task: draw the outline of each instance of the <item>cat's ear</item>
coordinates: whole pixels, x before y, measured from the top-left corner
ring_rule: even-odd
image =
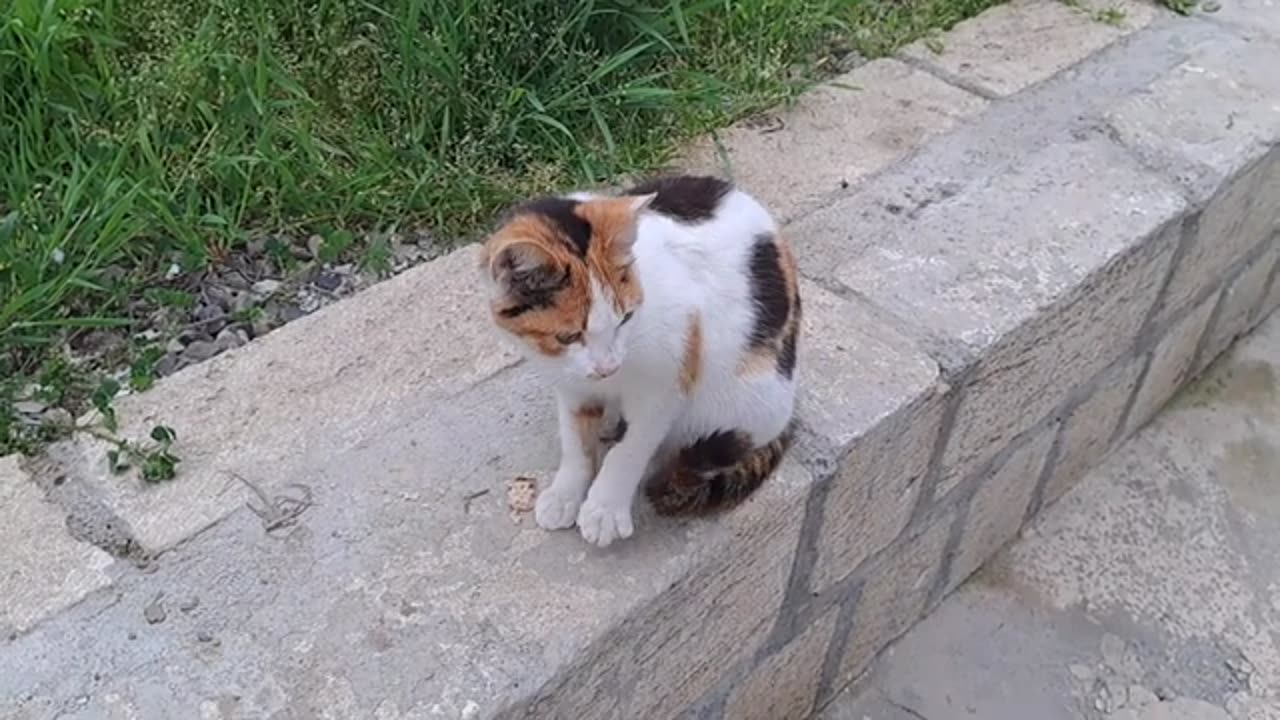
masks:
[[[629,196],[629,208],[633,214],[637,214],[649,207],[656,197],[657,193],[650,193],[645,195]]]
[[[517,240],[506,244],[492,253],[489,262],[489,273],[492,280],[503,293],[512,297],[521,297],[546,291],[560,284],[563,273],[550,253],[534,241]]]

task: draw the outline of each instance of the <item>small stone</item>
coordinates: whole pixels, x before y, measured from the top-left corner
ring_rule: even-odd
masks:
[[[217,337],[214,344],[219,351],[224,351],[234,349],[242,346],[249,341],[247,335],[237,328],[228,327],[222,330]]]
[[[132,641],[137,639],[137,635],[136,633],[131,631],[127,633],[127,638]]]
[[[164,622],[167,617],[167,614],[162,604],[162,596],[157,596],[153,601],[144,608],[144,617],[149,624],[158,624]]]
[[[71,427],[74,423],[74,418],[68,410],[60,407],[54,407],[48,409],[42,413],[42,419],[47,424],[65,427]]]
[[[217,304],[204,304],[202,303],[193,314],[194,320],[199,323],[208,333],[217,333],[223,329],[228,323],[225,310]]]
[[[20,413],[30,415],[39,415],[48,407],[46,403],[38,400],[24,400],[13,403],[12,407]]]
[[[255,305],[255,299],[251,292],[242,292],[234,293],[231,300],[231,311],[234,313],[243,313]]]
[[[180,338],[175,337],[169,340],[166,345],[166,352],[173,353],[180,353],[185,349],[185,345]]]
[[[188,345],[183,352],[183,357],[190,362],[201,362],[210,358],[219,353],[221,349],[214,342],[203,340],[197,340]]]
[[[1159,700],[1153,692],[1143,686],[1134,684],[1128,688],[1128,701],[1127,705],[1132,708],[1142,708],[1157,703]]]
[[[214,641],[214,637],[210,633],[203,631],[198,631],[196,636],[198,641],[202,643],[210,643]]]
[[[101,329],[96,329],[75,337],[72,341],[73,348],[80,353],[91,355],[102,355],[123,348],[127,343],[125,337],[118,332]]]
[[[324,290],[332,292],[338,290],[341,286],[343,282],[343,278],[338,273],[326,271],[319,274],[313,282],[318,287]]]
[[[308,250],[312,258],[318,258],[324,245],[324,240],[319,234],[313,234],[307,239],[306,244]]]
[[[1206,0],[1201,6],[1204,13],[1216,13],[1220,11],[1222,7],[1221,3],[1216,0]]]
[[[279,327],[282,323],[272,310],[268,307],[263,313],[252,320],[251,327],[251,333],[254,338],[260,337]]]
[[[283,323],[291,322],[308,314],[294,304],[282,304],[276,309],[276,314]]]
[[[156,375],[160,377],[164,377],[170,375],[181,367],[181,362],[178,354],[172,353],[168,353],[157,361],[153,369]]]
[[[271,295],[280,289],[282,282],[278,280],[268,278],[253,283],[252,288],[252,292],[259,297],[266,297]]]
[[[300,290],[296,298],[299,310],[305,314],[309,314],[319,308],[323,303],[321,299],[315,293],[304,290]]]
[[[200,601],[197,596],[192,596],[180,602],[179,609],[185,613],[190,613],[199,607]]]
[[[1076,663],[1069,666],[1069,669],[1072,675],[1077,679],[1083,681],[1090,681],[1094,679],[1095,675],[1091,668],[1085,665]]]
[[[233,292],[230,288],[217,284],[208,284],[203,287],[202,292],[205,303],[211,305],[215,305],[228,312],[232,306]]]
[[[222,282],[229,288],[241,291],[246,291],[251,289],[251,285],[244,275],[238,271],[234,270],[226,270],[222,276]]]

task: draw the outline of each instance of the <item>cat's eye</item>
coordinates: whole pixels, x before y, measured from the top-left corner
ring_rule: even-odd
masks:
[[[556,336],[557,341],[564,345],[569,345],[579,341],[582,337],[582,332],[574,332],[572,333],[561,333]]]
[[[632,318],[634,314],[634,310],[626,313],[621,320],[619,324],[620,326],[625,324]]]

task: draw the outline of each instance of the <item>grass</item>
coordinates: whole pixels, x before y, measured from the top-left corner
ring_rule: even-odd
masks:
[[[35,381],[43,400],[76,409],[87,406],[101,386],[65,360],[66,338],[99,327],[141,328],[149,307],[183,299],[167,288],[170,278],[223,261],[249,238],[272,232],[304,237],[314,232],[356,252],[363,232],[423,224],[439,237],[468,238],[500,207],[526,195],[652,169],[684,138],[789,98],[832,67],[836,56],[850,49],[873,57],[983,10],[997,0],[402,0],[7,0],[0,9],[0,453],[30,449],[44,431],[18,428],[11,405]],[[141,387],[156,350],[140,342],[129,351]]]

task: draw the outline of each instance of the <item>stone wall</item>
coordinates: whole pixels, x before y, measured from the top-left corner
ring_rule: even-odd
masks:
[[[392,573],[381,554],[361,558],[351,587],[400,587],[417,562],[432,590],[413,641],[427,659],[435,648],[462,648],[412,689],[412,701],[445,717],[802,719],[865,669],[870,661],[1162,406],[1172,393],[1280,304],[1280,73],[1280,16],[1263,6],[1234,6],[1219,19],[1176,17],[1140,2],[1121,2],[1122,19],[1050,0],[1014,0],[944,34],[941,55],[922,44],[854,69],[769,121],[736,127],[686,156],[684,166],[725,173],[778,209],[803,267],[806,314],[801,351],[801,438],[781,472],[744,506],[718,519],[678,525],[642,519],[637,537],[603,552],[576,546],[577,537],[512,528],[499,501],[502,471],[547,475],[555,458],[537,439],[555,431],[544,409],[531,412],[520,366],[485,332],[472,279],[473,249],[464,249],[121,401],[122,428],[139,436],[159,417],[182,432],[183,481],[157,490],[122,484],[102,468],[101,447],[88,440],[55,449],[56,469],[10,470],[17,483],[39,482],[44,496],[18,493],[0,511],[60,505],[73,529],[79,512],[67,493],[90,497],[134,545],[152,554],[169,551],[234,514],[253,493],[227,479],[229,469],[254,470],[268,492],[327,461],[366,473],[363,493],[330,480],[328,506],[364,507],[371,492],[403,488],[401,468],[427,462],[431,501],[411,513],[380,506],[396,523],[341,552],[359,553],[425,538],[406,569]],[[112,582],[99,551],[84,552],[59,527],[59,565],[30,587],[50,587],[47,604],[25,600],[0,620],[19,631]],[[337,617],[318,595],[281,622],[317,616],[300,637]],[[373,707],[385,677],[349,682],[352,707]],[[336,550],[307,539],[290,562],[327,567]],[[279,679],[280,693],[305,696],[320,671],[307,667]],[[498,490],[473,508],[453,496]],[[499,413],[488,420],[462,419],[465,406]],[[270,647],[246,646],[271,667]]]

